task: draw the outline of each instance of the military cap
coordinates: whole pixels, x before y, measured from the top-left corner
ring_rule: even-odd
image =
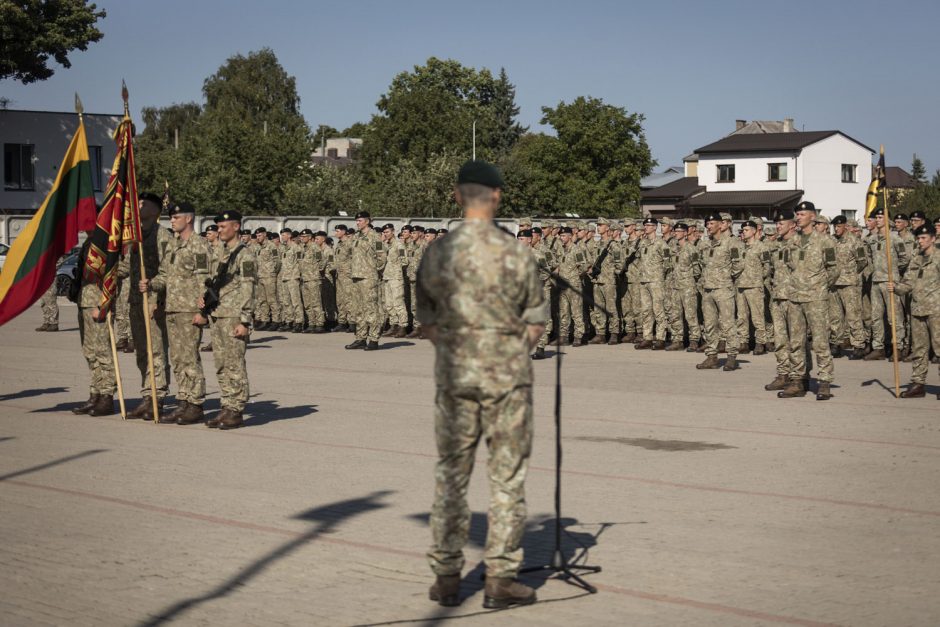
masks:
[[[721,215],[716,213],[715,214],[711,214],[707,215],[704,219],[705,223],[712,222],[719,222],[723,219]]]
[[[532,224],[532,218],[528,217],[523,217],[518,220],[519,227],[520,226],[531,226]]]
[[[703,219],[704,220],[699,220],[696,222],[696,226],[698,230],[704,230],[705,228],[705,220]]]
[[[747,220],[742,226],[742,228],[746,226],[746,227],[750,227],[756,230],[758,226],[757,223],[751,220]]]
[[[265,227],[261,226],[262,227],[257,227],[254,231],[255,234],[260,233],[267,233],[267,229]]]
[[[426,234],[435,234],[435,236],[438,232],[436,229],[432,228],[428,228],[424,230]]]
[[[636,220],[632,218],[624,218],[621,222],[624,227],[636,224]]]
[[[214,221],[218,223],[226,221],[232,221],[241,222],[242,216],[237,210],[227,210],[215,216]],[[250,229],[244,229],[241,234],[251,234]]]
[[[448,229],[444,228],[440,228],[442,229],[438,229],[437,233],[440,234],[445,234],[449,232]]]
[[[458,173],[457,180],[457,184],[478,184],[492,188],[503,188],[504,182],[501,173],[495,166],[483,161],[474,161],[470,160],[463,164]]]
[[[303,236],[313,236],[313,232],[310,228],[305,228],[300,231],[300,235]]]
[[[804,201],[799,203],[795,209],[795,212],[804,211],[810,211],[815,213],[817,210],[813,202],[808,201]]]
[[[355,214],[355,219],[367,219],[371,220],[371,216],[369,212],[367,211],[360,211]]]
[[[774,220],[776,222],[787,221],[791,221],[794,219],[794,215],[792,211],[781,210],[775,215]]]
[[[536,233],[541,235],[543,232],[542,228],[538,226],[536,226],[531,229],[533,233]]]
[[[333,239],[331,237],[327,236],[325,240],[325,242],[327,245],[332,247],[334,242],[333,243]]]
[[[873,217],[884,216],[885,212],[884,213],[884,208],[877,208],[872,212],[871,217]]]
[[[279,233],[281,234],[288,233],[292,233],[293,231],[291,228],[285,227],[281,229],[280,229]]]
[[[913,211],[910,215],[910,219],[915,219],[915,218],[923,220],[927,219],[925,214],[923,211],[917,210]]]
[[[755,223],[755,224],[759,226],[763,226],[764,222],[763,218],[759,216],[749,216],[747,220]]]
[[[733,218],[730,213],[722,212],[719,215],[721,220],[724,221],[729,222],[733,222]]]
[[[578,230],[587,230],[588,226],[586,222],[582,221],[578,221],[576,224]]]
[[[543,219],[542,221],[541,219],[541,224],[542,228],[553,228],[554,226],[554,221],[549,219]]]
[[[596,225],[592,224],[588,224],[586,228],[589,232],[596,232]]]
[[[391,223],[385,223],[387,224],[383,225],[381,230],[390,230],[394,232],[395,230],[394,225]]]
[[[847,224],[848,220],[845,216],[841,215],[839,215],[831,219],[830,223],[833,225]]]
[[[828,225],[830,224],[830,219],[827,217],[823,215],[817,215],[817,216],[814,221],[816,223]]]
[[[850,218],[846,220],[847,225],[854,228],[858,228],[860,226],[859,225],[858,221],[854,218]],[[833,220],[834,225],[835,224],[835,220]]]
[[[185,202],[182,202],[171,205],[168,210],[169,215],[172,216],[178,214],[194,214],[196,213],[195,209],[191,203]]]
[[[347,226],[343,224],[339,224],[334,227],[334,231],[337,230],[341,231],[346,232],[349,230]]]
[[[675,223],[673,228],[678,231],[681,230],[688,230],[688,226],[684,223],[682,222],[678,222],[676,223]]]
[[[668,217],[664,217],[659,221],[664,225],[671,226],[675,226],[675,222],[672,218]]]
[[[216,224],[211,224],[206,227],[206,232],[218,232],[219,228]]]
[[[598,225],[609,225],[612,223],[607,218],[603,217],[599,217],[596,221],[597,226]]]
[[[405,225],[404,224],[400,230],[402,232],[408,231],[409,232],[413,231],[412,230],[412,228],[410,225],[406,224]]]
[[[156,194],[151,192],[145,192],[138,195],[139,201],[149,201],[157,204],[162,206],[162,198]]]
[[[322,237],[327,238],[328,234],[324,231],[321,230],[314,233],[315,238],[316,237]]]
[[[644,219],[642,223],[644,226],[649,225],[657,225],[658,221],[653,217],[646,217],[648,218]]]
[[[571,227],[567,226],[562,226],[560,229],[560,234],[573,234],[573,231]]]
[[[292,230],[291,233],[292,238],[294,238],[299,237],[300,233],[300,232],[296,230]]]
[[[424,227],[420,225],[416,225],[412,227],[412,230],[415,231],[424,233],[426,231],[425,227]]]
[[[917,227],[913,232],[913,236],[928,235],[935,235],[936,231],[935,227],[931,223],[926,223]]]
[[[244,229],[240,230],[240,235],[246,235],[251,236],[252,234],[251,230],[249,229]]]
[[[903,213],[899,213],[894,216],[894,220],[900,220],[909,221],[909,217],[905,214]]]
[[[199,231],[199,236],[205,238],[206,236],[206,231],[201,231],[200,233]]]
[[[532,230],[530,229],[521,229],[517,234],[517,238],[531,238],[532,236]]]
[[[776,229],[775,225],[767,225],[769,226],[765,227],[764,232],[768,235],[775,235],[776,233]]]

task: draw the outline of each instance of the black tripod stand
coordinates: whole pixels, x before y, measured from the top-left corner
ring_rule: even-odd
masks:
[[[562,387],[561,382],[562,363],[561,342],[561,333],[558,333],[556,339],[556,383],[555,406],[556,445],[555,494],[555,520],[554,549],[550,563],[537,566],[532,566],[521,569],[521,573],[539,572],[547,570],[559,575],[564,580],[578,586],[591,593],[596,593],[597,589],[572,571],[577,570],[593,573],[602,571],[599,566],[569,564],[563,554],[561,540],[562,529],[561,518],[561,477],[562,455],[561,416]],[[566,289],[576,289],[567,281],[556,274],[552,275],[559,287]],[[605,310],[606,316],[611,314]]]

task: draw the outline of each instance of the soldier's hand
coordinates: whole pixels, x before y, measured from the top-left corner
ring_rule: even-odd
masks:
[[[886,283],[886,289],[891,293],[895,292],[894,291],[895,287],[893,282],[890,281]]]
[[[200,309],[204,309],[205,307],[205,301],[203,297],[200,297],[197,303]]]
[[[249,333],[249,329],[243,324],[238,324],[233,331],[232,336],[238,338],[244,338],[248,337]]]
[[[92,311],[92,316],[94,321],[98,323],[103,323],[105,320],[105,318],[101,316],[100,308],[96,307]]]
[[[201,315],[201,313],[196,313],[193,318],[192,325],[201,327],[205,326],[208,322],[207,318]]]
[[[149,289],[149,279],[141,279],[139,282],[138,287],[140,292],[142,293],[146,293]]]

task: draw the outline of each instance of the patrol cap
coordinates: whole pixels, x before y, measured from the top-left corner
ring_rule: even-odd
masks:
[[[789,221],[794,220],[794,215],[792,211],[782,210],[777,213],[774,218],[774,222]]]
[[[573,231],[571,227],[566,226],[562,226],[560,229],[560,234],[573,234]]]
[[[799,203],[795,209],[795,212],[804,211],[810,211],[815,213],[817,210],[813,202],[808,201],[804,201]]]
[[[645,219],[644,219],[642,223],[644,226],[649,225],[657,225],[658,221],[654,218],[653,217],[649,217]]]
[[[624,218],[621,222],[624,227],[630,226],[636,224],[636,220],[632,218]]]
[[[313,236],[313,232],[310,228],[305,228],[300,231],[300,235],[303,236]]]
[[[139,201],[149,201],[157,204],[162,206],[162,198],[156,194],[151,192],[145,192],[138,195]]]
[[[355,219],[367,219],[371,220],[371,216],[369,212],[367,211],[361,211],[355,214]]]
[[[457,180],[457,184],[478,184],[492,188],[503,188],[504,182],[501,173],[495,166],[483,161],[475,161],[471,160],[463,164],[458,173]]]
[[[894,220],[898,220],[909,221],[909,219],[907,215],[903,213],[899,213],[894,216]]]
[[[395,226],[391,223],[386,223],[382,228],[383,232],[385,230],[391,230],[393,233],[395,230]]]
[[[824,224],[828,226],[830,223],[830,219],[827,217],[823,215],[819,215],[815,218],[814,222],[820,224]]]
[[[716,214],[711,214],[707,215],[704,219],[705,223],[712,222],[719,222],[723,220],[722,215],[715,213]]]
[[[848,220],[845,216],[841,215],[837,216],[836,216],[829,222],[833,225],[847,224]]]
[[[208,232],[218,232],[219,228],[216,224],[211,224],[206,227],[205,231]]]
[[[733,222],[733,218],[730,213],[722,212],[719,215],[721,220],[727,222]]]
[[[438,232],[436,229],[432,228],[429,228],[425,229],[425,234],[432,234],[436,235]]]
[[[764,222],[763,218],[759,216],[750,216],[747,220],[754,223],[758,226],[763,226]]]
[[[344,232],[348,232],[348,228],[347,226],[343,224],[339,224],[334,227],[334,230],[342,231]]]
[[[928,235],[936,235],[936,230],[934,226],[928,222],[917,227],[913,232],[913,236]],[[937,220],[940,222],[940,219]]]
[[[230,221],[241,222],[243,216],[236,210],[227,210],[215,216],[214,220],[216,224],[223,222]],[[250,229],[242,230],[241,234],[251,234]]]
[[[918,210],[914,211],[910,214],[910,219],[912,220],[916,218],[918,219],[925,220],[927,219],[925,214],[923,211]]]
[[[688,227],[685,223],[681,222],[677,222],[674,226],[674,230],[678,231],[682,230],[683,231],[687,231]]]
[[[185,202],[181,202],[176,204],[171,205],[168,210],[169,215],[171,216],[179,214],[194,214],[196,213],[195,209],[191,203]]]
[[[670,226],[674,226],[675,222],[672,218],[668,217],[663,217],[660,222],[664,225]]]
[[[321,230],[314,233],[315,238],[316,237],[321,237],[328,238],[328,234],[324,231]]]
[[[530,229],[522,229],[524,230],[520,230],[517,234],[517,238],[531,238],[532,236],[532,230]]]
[[[858,221],[854,218],[850,218],[846,220],[847,225],[853,228],[857,228],[860,226],[859,225]],[[835,223],[835,221],[832,222]]]
[[[592,224],[588,224],[590,225],[587,225],[586,230],[593,233],[596,232],[596,225]]]
[[[530,217],[522,217],[524,218],[520,218],[518,222],[519,226],[531,226],[532,224],[532,218]]]
[[[599,217],[596,221],[597,226],[598,225],[609,225],[612,223],[607,218],[603,217]]]

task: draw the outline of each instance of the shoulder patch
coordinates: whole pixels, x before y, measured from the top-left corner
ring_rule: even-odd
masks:
[[[834,263],[836,259],[836,254],[834,249],[830,247],[826,247],[824,251],[824,258],[827,263]]]
[[[241,272],[242,276],[249,278],[255,278],[257,274],[257,269],[255,261],[250,259],[246,259],[241,262]]]
[[[771,252],[765,251],[761,253],[761,257],[762,261],[767,262],[769,262],[771,257],[769,253]]]
[[[374,245],[375,252],[382,252],[385,248],[383,242],[379,241],[376,241]]]
[[[738,248],[733,246],[730,250],[729,255],[730,259],[737,259],[740,257],[740,253]]]
[[[195,269],[197,272],[202,271],[208,272],[209,267],[208,254],[204,253],[195,253]]]

